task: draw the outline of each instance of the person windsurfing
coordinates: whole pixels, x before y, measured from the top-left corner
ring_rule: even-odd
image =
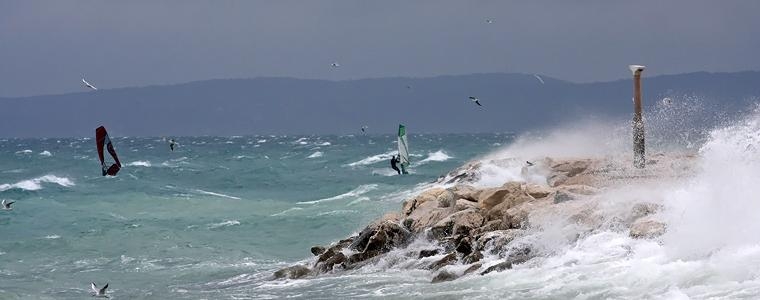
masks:
[[[400,161],[400,157],[397,157],[395,154],[390,161],[391,167],[391,168],[395,170],[399,175],[401,174],[401,170],[399,169],[397,165]]]
[[[176,144],[174,139],[170,139],[169,142],[169,144],[171,151],[175,151],[174,150]]]

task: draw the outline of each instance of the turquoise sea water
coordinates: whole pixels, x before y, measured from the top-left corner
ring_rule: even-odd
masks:
[[[180,146],[173,153],[162,138],[111,137],[124,167],[116,177],[101,177],[94,139],[0,139],[0,198],[16,201],[12,211],[0,211],[0,299],[82,299],[89,296],[89,282],[110,283],[109,295],[116,299],[229,299],[299,297],[360,297],[375,294],[390,283],[381,279],[383,272],[338,280],[299,288],[297,282],[272,282],[267,279],[274,270],[310,257],[309,248],[314,245],[324,245],[362,229],[369,221],[400,207],[401,202],[418,188],[473,158],[498,148],[512,140],[511,134],[483,134],[479,135],[411,135],[409,139],[413,164],[409,176],[396,176],[389,166],[390,156],[396,153],[395,135],[194,137],[176,138]]]

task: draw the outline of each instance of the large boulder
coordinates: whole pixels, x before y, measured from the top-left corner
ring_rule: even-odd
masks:
[[[479,209],[477,202],[469,201],[471,200],[462,199],[458,199],[455,204],[455,210],[457,211],[461,211],[469,209]]]
[[[440,271],[432,280],[431,283],[437,283],[441,282],[454,280],[458,278],[458,276],[454,273],[443,270],[444,271]]]
[[[308,275],[312,271],[308,267],[301,265],[294,265],[296,266],[287,267],[276,271],[273,275],[275,279],[287,278],[290,279],[296,279],[304,277]]]
[[[512,267],[512,262],[508,261],[505,261],[487,268],[486,269],[486,270],[480,273],[480,275],[484,275],[493,272],[499,272],[507,269],[511,269]]]
[[[452,264],[456,262],[457,260],[456,253],[453,253],[453,252],[448,254],[442,258],[430,264],[427,268],[431,270],[437,270],[444,266]]]
[[[440,177],[437,181],[437,183],[444,184],[448,184],[464,182],[474,182],[478,180],[480,176],[479,171],[482,163],[478,161],[474,162],[470,162],[450,172],[446,175]]]
[[[589,159],[580,159],[578,160],[565,160],[557,161],[549,160],[548,164],[550,167],[551,173],[548,177],[548,182],[550,186],[554,187],[568,183],[572,181],[571,179],[576,176],[587,170],[593,161]]]
[[[630,217],[629,219],[633,221],[656,213],[663,209],[663,205],[649,202],[640,202],[642,203],[637,203],[632,207]]]
[[[629,235],[633,238],[643,239],[647,239],[654,238],[658,237],[665,233],[667,229],[667,225],[665,223],[649,218],[641,218],[633,223],[630,229]]]
[[[497,188],[486,189],[480,193],[478,202],[481,208],[482,209],[487,212],[496,206],[501,204],[500,209],[505,210],[527,201],[534,200],[534,198],[529,195],[524,191],[520,182],[509,182]]]
[[[478,245],[479,245],[478,250],[484,250],[488,251],[493,254],[504,252],[508,247],[509,243],[513,241],[516,238],[523,234],[523,230],[515,229],[511,229],[507,230],[499,230],[495,231],[487,232],[481,235],[476,238]]]
[[[484,223],[484,217],[475,209],[469,209],[452,214],[444,218],[435,224],[431,229],[433,236],[439,239],[457,234],[469,234],[474,229],[481,227]]]
[[[526,184],[525,187],[525,192],[532,197],[536,199],[538,199],[546,197],[550,195],[553,191],[551,188],[546,186],[534,184]]]
[[[463,199],[474,202],[478,202],[478,195],[481,191],[469,185],[460,184],[455,186],[448,189],[457,199]]]
[[[432,256],[437,255],[441,252],[440,251],[439,249],[432,249],[428,250],[421,250],[419,253],[418,257],[419,259]]]
[[[358,251],[347,259],[347,264],[354,264],[367,259],[389,251],[395,248],[403,246],[409,241],[412,234],[395,221],[391,220],[385,220],[378,223],[374,223],[363,230],[350,246],[351,250]]]
[[[315,269],[322,273],[326,273],[332,270],[334,266],[346,262],[347,258],[342,252],[338,252],[327,259],[323,262],[319,263],[318,262]]]
[[[449,192],[442,188],[433,188],[425,191],[413,198],[407,200],[403,202],[402,208],[402,212],[405,216],[409,216],[415,210],[421,207],[427,203],[427,207],[438,207],[438,203],[436,201],[443,195],[448,196]]]
[[[314,246],[310,248],[311,253],[315,256],[318,256],[325,252],[326,250],[324,247],[320,246]]]

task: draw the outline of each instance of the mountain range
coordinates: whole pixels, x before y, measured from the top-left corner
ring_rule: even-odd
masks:
[[[96,127],[104,124],[114,136],[189,136],[212,135],[301,134],[344,134],[359,133],[362,126],[367,124],[369,133],[393,133],[399,123],[404,123],[412,133],[453,133],[516,132],[558,124],[592,116],[627,118],[632,114],[632,79],[624,79],[605,82],[575,83],[545,76],[511,73],[490,73],[419,78],[385,78],[337,81],[284,78],[220,79],[172,85],[107,89],[65,94],[0,99],[0,137],[69,137],[92,136]],[[651,110],[658,105],[690,101],[688,105],[697,105],[709,115],[741,112],[750,109],[760,98],[760,71],[746,71],[729,73],[712,73],[704,72],[648,77],[643,78],[644,109]],[[469,100],[469,96],[478,97],[483,106],[479,107]]]

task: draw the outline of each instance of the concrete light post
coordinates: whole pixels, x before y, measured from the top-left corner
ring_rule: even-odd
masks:
[[[644,168],[646,163],[645,158],[645,134],[642,113],[641,86],[641,74],[645,68],[645,66],[639,65],[629,65],[629,68],[633,74],[634,78],[634,95],[633,99],[634,103],[633,132],[634,154],[634,166],[637,168]]]

